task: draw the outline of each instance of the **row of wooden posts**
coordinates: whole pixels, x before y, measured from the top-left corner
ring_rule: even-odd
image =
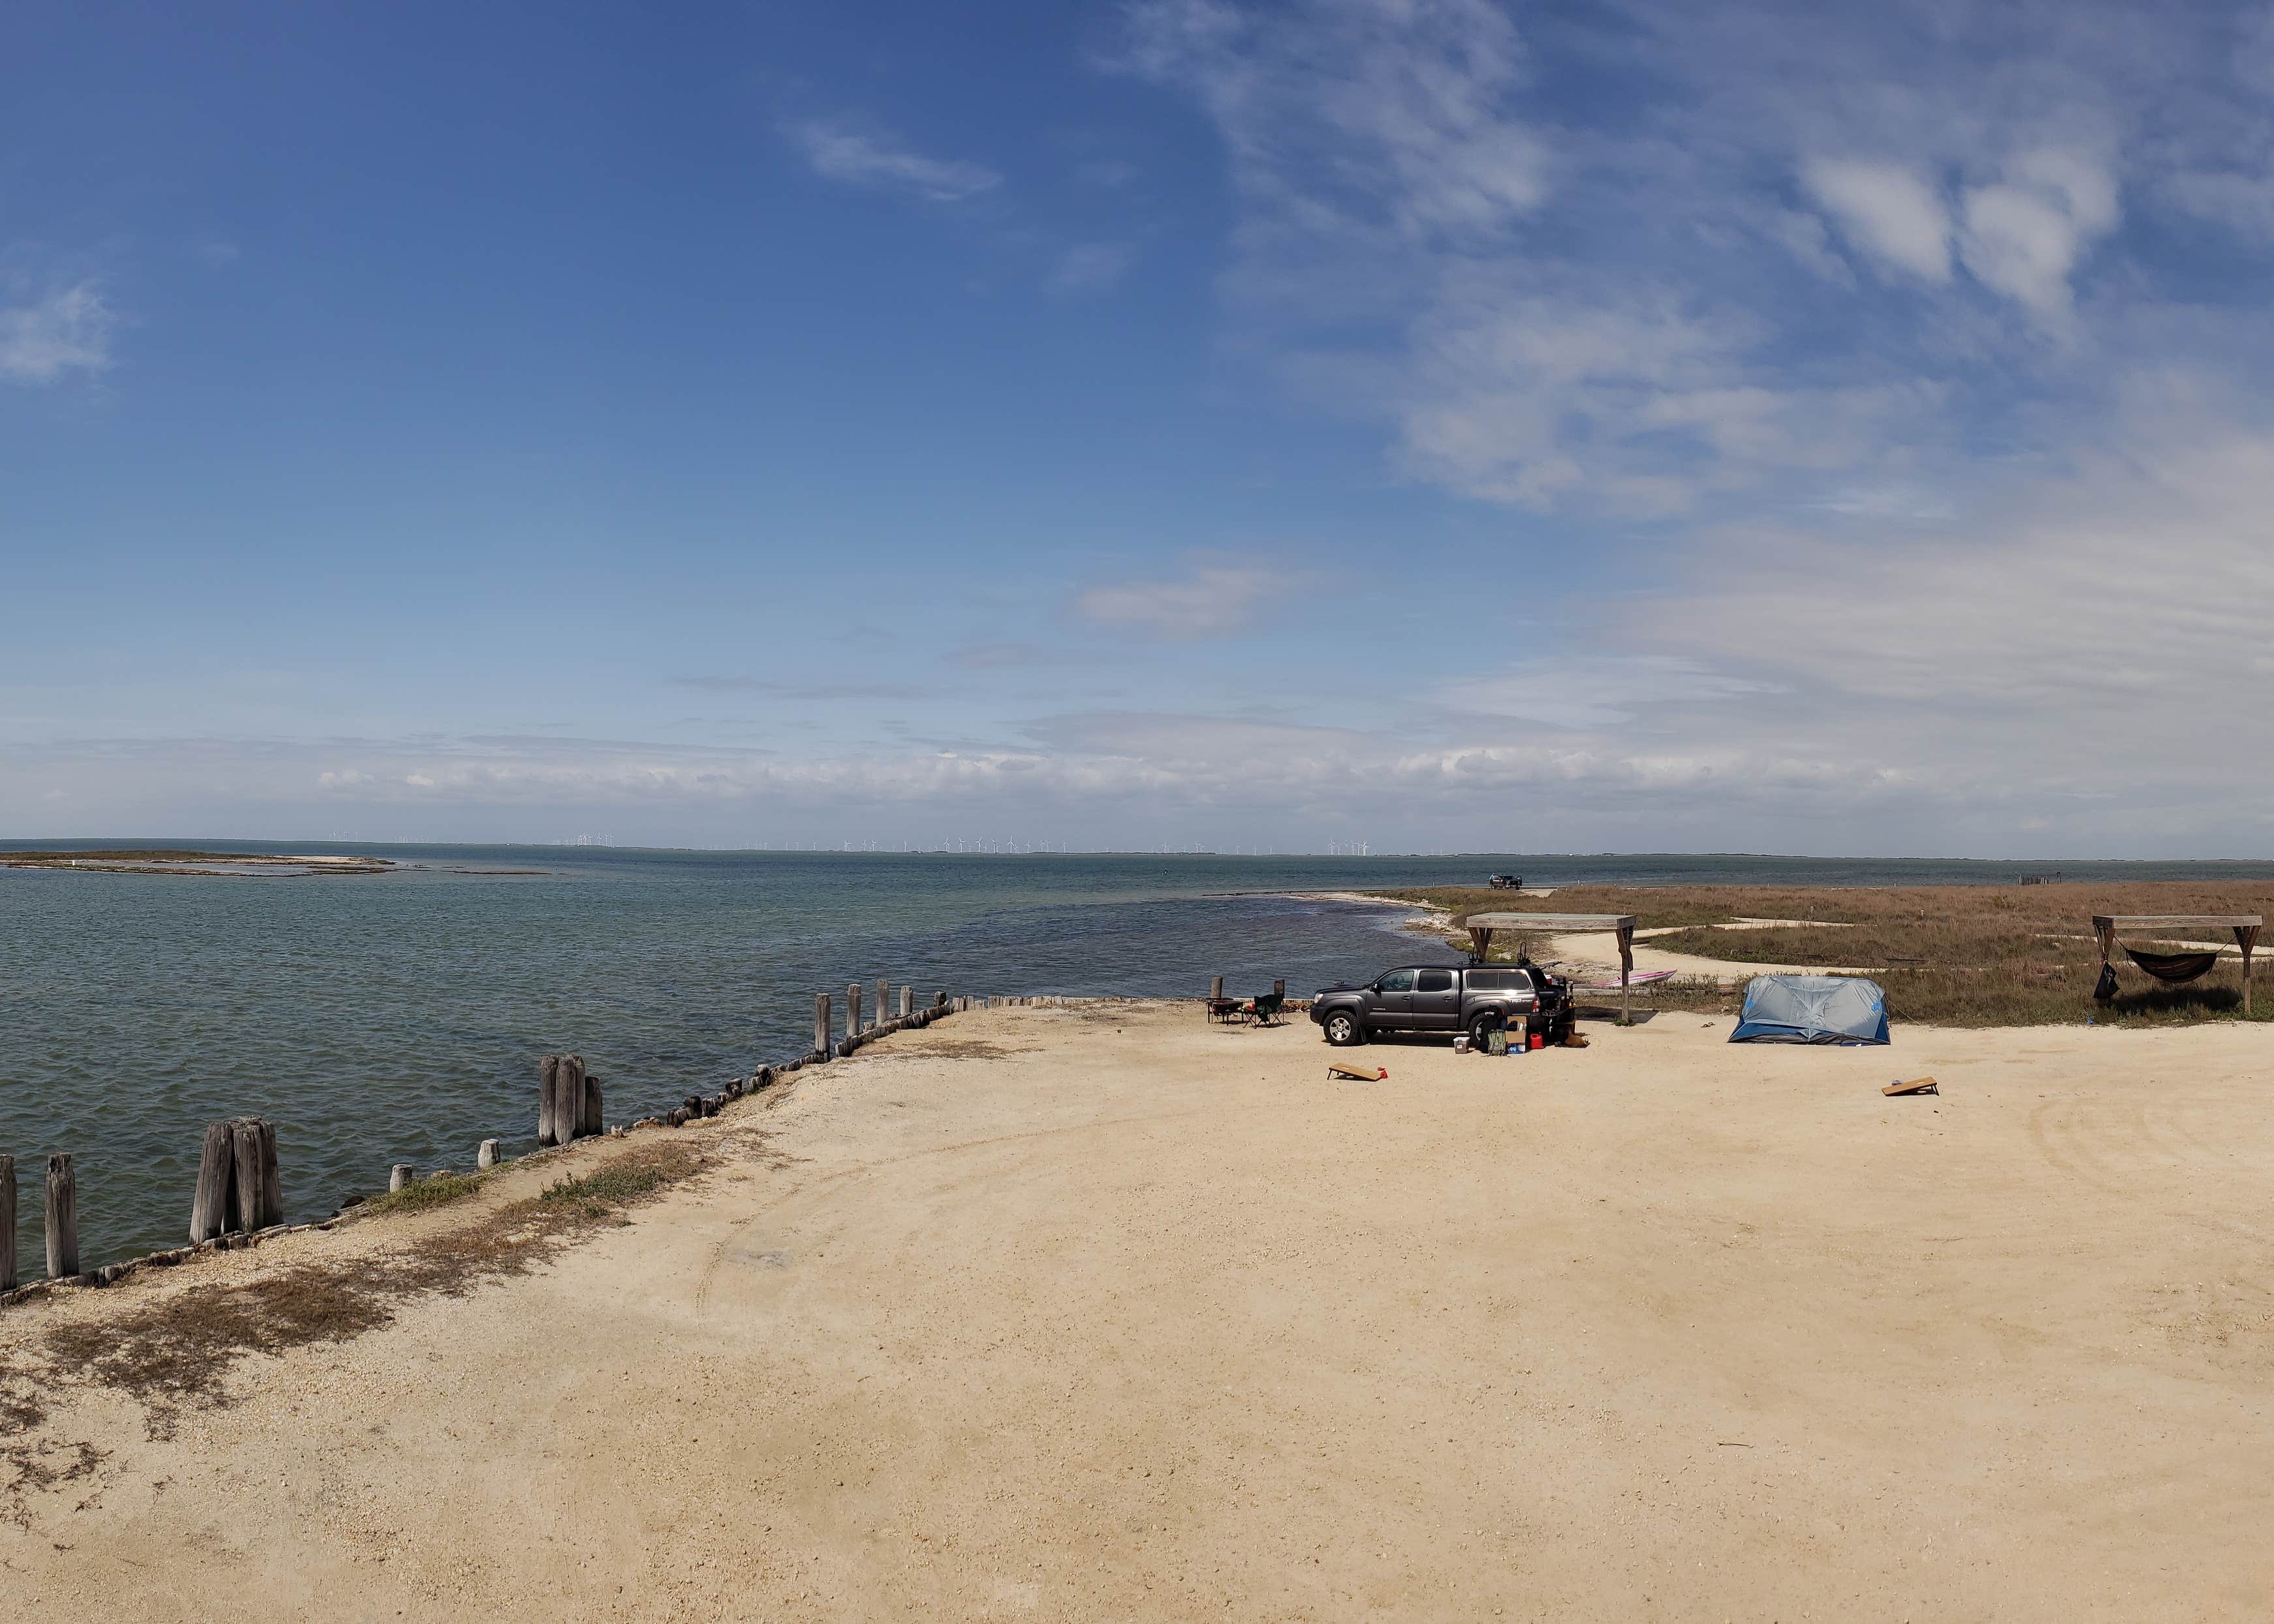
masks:
[[[56,1153],[47,1157],[44,1212],[48,1274],[50,1278],[72,1277],[79,1274],[75,1175],[71,1154]],[[0,1154],[0,1291],[14,1290],[18,1283],[17,1226],[18,1188],[15,1157]]]
[[[274,1124],[261,1118],[246,1118],[210,1124],[205,1132],[191,1218],[191,1240],[198,1243],[236,1231],[252,1232],[283,1222],[282,1191]],[[48,1155],[44,1195],[46,1275],[53,1281],[80,1276],[75,1169],[71,1153]],[[15,1157],[0,1154],[0,1292],[12,1291],[19,1286],[18,1227],[19,1192]]]
[[[275,1126],[265,1118],[247,1117],[211,1124],[205,1129],[189,1226],[193,1245],[255,1233],[283,1223],[283,1196]],[[751,1083],[762,1086],[778,1073],[850,1055],[869,1040],[919,1020],[912,986],[898,987],[898,1018],[886,1017],[894,989],[887,978],[875,983],[874,1015],[863,1021],[864,984],[847,985],[844,1037],[834,1037],[831,994],[815,995],[815,1050],[780,1067],[760,1067]],[[604,1133],[602,1080],[576,1055],[545,1056],[540,1063],[538,1134],[539,1147],[559,1146]],[[75,1177],[71,1154],[58,1153],[47,1157],[44,1214],[48,1279],[80,1278]],[[0,1154],[0,1293],[18,1289],[18,1193],[15,1157]],[[690,1096],[684,1105],[653,1120],[674,1124],[717,1112],[718,1102],[744,1092],[739,1079],[719,1097]],[[939,992],[922,1016],[922,1023],[975,1001]],[[481,1141],[477,1167],[487,1170],[502,1159],[500,1139]],[[395,1164],[390,1171],[390,1191],[400,1191],[417,1177],[410,1164]],[[109,1278],[122,1264],[101,1271]]]
[[[862,982],[848,983],[846,998],[844,1039],[833,1041],[832,996],[826,992],[815,994],[814,1049],[810,1056],[822,1059],[849,1055],[858,1047],[864,1035],[885,1025],[892,989],[889,978],[881,978],[877,981],[874,1019],[863,1023],[862,1008],[865,988]],[[899,989],[899,1020],[914,1018],[914,987],[903,984]],[[949,1000],[945,992],[937,992],[932,1008],[946,1008]]]

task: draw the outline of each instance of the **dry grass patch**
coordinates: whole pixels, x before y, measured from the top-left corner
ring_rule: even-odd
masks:
[[[1030,1046],[1007,1047],[985,1039],[927,1036],[913,1041],[900,1042],[878,1053],[879,1058],[941,1058],[955,1060],[998,1060],[1030,1050]]]
[[[1743,963],[1811,965],[1866,971],[1885,989],[1893,1019],[1961,1027],[2098,1022],[2142,1024],[2240,1016],[2239,968],[2230,961],[2195,984],[2163,987],[2119,959],[2122,992],[2112,1006],[2095,1005],[2090,995],[2101,962],[2090,927],[2094,914],[2274,914],[2274,882],[2190,882],[1851,888],[1707,886],[1559,888],[1553,898],[1523,898],[1479,888],[1442,888],[1397,895],[1450,908],[1455,921],[1471,912],[1634,914],[1640,928],[1684,927],[1648,944],[1670,951]],[[1667,1008],[1721,1008],[1735,1002],[1709,988],[1654,989],[1653,1002]],[[1838,928],[1708,929],[1747,918],[1804,918]],[[2256,1019],[2274,1018],[2274,986],[2257,1003]],[[1507,945],[1506,954],[1543,949],[1533,940]]]
[[[240,1284],[213,1284],[161,1293],[114,1312],[55,1327],[44,1336],[36,1366],[20,1361],[0,1372],[0,1394],[11,1395],[5,1410],[26,1432],[39,1423],[45,1407],[23,1395],[76,1382],[123,1392],[142,1403],[152,1438],[169,1436],[182,1410],[225,1408],[233,1400],[225,1379],[241,1360],[319,1342],[343,1342],[390,1322],[403,1303],[423,1296],[465,1296],[482,1284],[528,1272],[594,1225],[693,1175],[702,1166],[702,1152],[686,1145],[660,1145],[621,1154],[602,1167],[440,1232],[406,1239],[398,1251],[339,1262],[291,1264]],[[454,1182],[472,1188],[483,1180],[462,1177]],[[409,1203],[378,1212],[423,1210]],[[398,1194],[445,1182],[437,1178]]]

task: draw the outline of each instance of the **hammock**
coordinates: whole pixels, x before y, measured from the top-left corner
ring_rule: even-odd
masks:
[[[2140,951],[2126,946],[2123,951],[2135,965],[2158,981],[2170,984],[2180,984],[2198,978],[2211,971],[2220,956],[2215,951],[2165,954]]]

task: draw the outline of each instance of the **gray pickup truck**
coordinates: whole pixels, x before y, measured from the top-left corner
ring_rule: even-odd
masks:
[[[1464,966],[1419,966],[1392,968],[1366,986],[1338,985],[1316,993],[1309,1014],[1332,1046],[1359,1044],[1374,1034],[1394,1032],[1468,1033],[1480,1048],[1495,1025],[1515,1034],[1538,1030],[1552,1043],[1568,1034],[1571,1009],[1569,982],[1540,966],[1472,964]]]

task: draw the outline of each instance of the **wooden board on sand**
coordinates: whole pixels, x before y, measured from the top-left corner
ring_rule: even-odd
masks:
[[[1929,1077],[1908,1081],[1898,1079],[1884,1086],[1882,1090],[1883,1095],[1888,1096],[1931,1094],[1939,1094],[1939,1085],[1936,1079]]]
[[[1358,1064],[1353,1063],[1329,1060],[1329,1077],[1367,1081],[1388,1080],[1387,1068]]]

